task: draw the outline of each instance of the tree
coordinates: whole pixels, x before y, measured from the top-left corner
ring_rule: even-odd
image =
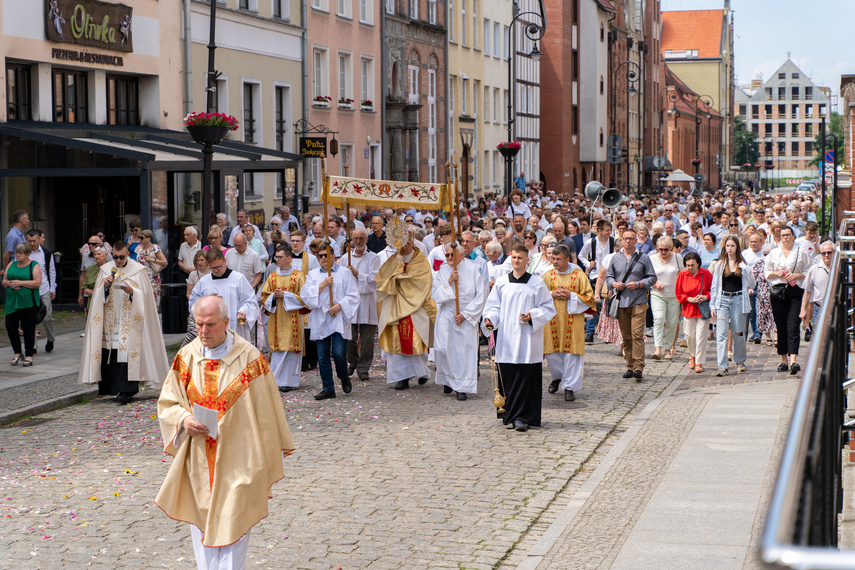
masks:
[[[737,115],[734,122],[733,151],[733,165],[740,166],[744,164],[749,164],[753,165],[759,162],[760,153],[759,150],[759,144],[754,133],[748,129],[744,121]]]
[[[837,135],[837,148],[834,148],[838,163],[838,166],[844,166],[845,159],[843,121],[842,115],[836,112],[831,112],[826,123],[826,133],[827,137],[825,145],[825,150],[830,150],[835,146],[833,141],[828,135],[834,134]],[[813,160],[808,164],[818,166],[821,160],[822,142],[821,137],[821,133],[817,133],[813,144],[813,148],[815,155]]]

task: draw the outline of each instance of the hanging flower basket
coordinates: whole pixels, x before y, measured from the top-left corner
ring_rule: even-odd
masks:
[[[696,157],[691,160],[692,165],[697,166],[701,164],[702,162],[702,160],[700,158]]]
[[[510,158],[516,156],[519,152],[521,148],[521,143],[518,141],[504,141],[499,143],[496,147],[505,158]]]
[[[219,144],[225,138],[229,131],[237,130],[239,126],[239,122],[235,117],[221,113],[194,112],[187,115],[184,120],[185,126],[195,141],[201,144]]]

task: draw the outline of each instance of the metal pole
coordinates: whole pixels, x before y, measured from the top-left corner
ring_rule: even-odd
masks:
[[[205,143],[203,150],[203,170],[201,235],[207,236],[210,226],[210,216],[212,212],[212,191],[213,187],[212,170],[212,161],[213,151],[211,143]],[[215,39],[217,1],[210,1],[210,21],[208,51],[208,66],[206,86],[206,113],[213,112],[214,103],[216,72],[214,67],[216,46]],[[189,42],[189,38],[184,39]]]
[[[838,171],[838,135],[833,133],[831,134],[834,142],[833,169],[834,167],[833,178],[833,185],[831,191],[831,223],[832,237],[836,237],[832,234],[836,233],[835,225],[837,217],[836,213],[837,203]]]
[[[830,233],[834,229],[829,228],[826,221],[826,200],[825,155],[825,116],[821,116],[820,133],[821,148],[819,165],[820,163],[821,183],[821,209],[822,215],[821,219],[822,223],[822,227],[826,235],[830,235]]]

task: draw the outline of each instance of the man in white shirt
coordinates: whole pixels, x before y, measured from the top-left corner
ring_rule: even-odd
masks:
[[[348,222],[353,224],[351,230],[360,229],[365,229],[365,226],[363,222],[359,220],[356,208],[350,208],[348,214]]]
[[[835,249],[834,243],[830,240],[824,242],[820,245],[821,255],[821,263],[815,263],[808,271],[804,281],[804,292],[800,316],[805,327],[805,342],[809,341],[813,333],[813,327],[811,323],[816,323],[822,305],[825,300],[825,296],[833,254]],[[814,224],[817,222],[808,222]]]
[[[242,233],[243,227],[249,224],[254,228],[254,236],[261,239],[263,236],[258,227],[253,224],[250,224],[248,215],[245,209],[240,209],[237,214],[238,228],[232,228],[229,237],[228,246],[232,248],[235,244],[235,239],[238,234]]]
[[[599,220],[596,225],[597,233],[595,238],[586,240],[578,256],[578,260],[588,275],[592,288],[594,287],[604,258],[615,251],[615,240],[611,237],[612,225],[608,220]],[[599,309],[592,318],[586,321],[585,343],[593,343],[593,336],[599,319]]]
[[[246,236],[238,231],[234,241],[234,247],[226,252],[225,256],[226,262],[228,268],[239,273],[242,273],[254,291],[261,281],[264,266],[259,256],[255,251],[248,247]]]
[[[179,248],[178,261],[179,268],[188,276],[195,268],[193,261],[196,253],[201,250],[201,243],[198,239],[198,230],[193,226],[187,226],[184,230],[184,241]]]
[[[345,233],[341,232],[342,223],[340,217],[331,217],[328,223],[328,232],[330,240],[336,244],[339,252],[341,252],[346,238]],[[335,256],[339,258],[339,255]]]
[[[794,245],[808,252],[808,254],[812,263],[816,263],[817,259],[819,256],[819,245],[818,226],[817,222],[807,222],[805,226],[805,235],[796,239]]]
[[[309,319],[312,340],[316,342],[318,353],[318,366],[322,382],[322,390],[314,396],[317,401],[336,397],[330,357],[334,360],[336,372],[345,394],[351,393],[352,385],[347,374],[346,346],[351,337],[351,323],[356,313],[360,298],[357,283],[350,271],[334,263],[324,249],[317,254],[321,267],[311,271],[300,293],[300,297],[310,310]]]
[[[50,353],[54,348],[55,336],[55,320],[52,316],[52,302],[56,294],[56,267],[52,251],[44,248],[40,244],[41,230],[31,228],[26,235],[26,240],[31,251],[30,260],[38,263],[42,272],[42,279],[39,289],[39,295],[42,303],[46,308],[46,315],[43,322],[47,339],[45,350]]]
[[[374,340],[376,335],[378,322],[377,307],[377,286],[375,277],[380,267],[380,257],[366,248],[368,234],[365,229],[353,230],[351,237],[353,246],[347,267],[356,281],[359,294],[359,304],[351,324],[351,338],[347,345],[348,377],[356,371],[360,380],[365,381],[369,380],[369,370],[374,358]],[[346,252],[339,261],[343,265],[347,263],[348,257]]]

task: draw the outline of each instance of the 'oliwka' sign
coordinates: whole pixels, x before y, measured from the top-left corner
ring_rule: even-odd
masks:
[[[122,4],[109,3],[96,0],[45,0],[47,5],[46,22],[46,34],[49,41],[74,44],[124,52],[133,52],[132,27],[133,8]]]

